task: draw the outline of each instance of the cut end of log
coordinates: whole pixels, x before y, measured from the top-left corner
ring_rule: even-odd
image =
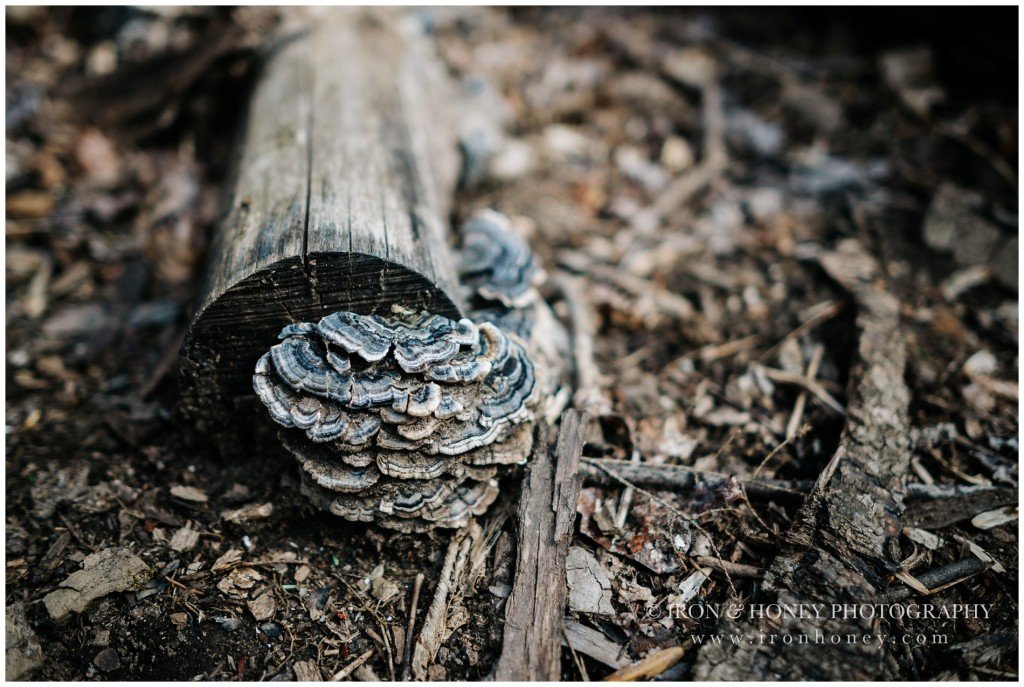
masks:
[[[312,255],[307,266],[297,257],[285,259],[242,280],[228,289],[196,316],[183,347],[181,370],[183,407],[187,414],[198,419],[222,412],[230,406],[232,397],[251,394],[252,372],[258,360],[277,340],[279,332],[285,325],[319,320],[332,312],[349,311],[367,315],[388,315],[395,304],[416,311],[427,311],[456,319],[460,317],[459,309],[450,297],[424,276],[402,265],[372,256],[355,254]]]

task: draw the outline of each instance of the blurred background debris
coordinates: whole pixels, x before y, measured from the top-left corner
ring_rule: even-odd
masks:
[[[686,638],[714,625],[668,614],[670,604],[745,598],[754,592],[806,493],[840,441],[856,344],[854,301],[820,268],[819,257],[843,239],[854,239],[877,259],[901,308],[913,442],[900,575],[926,573],[970,557],[984,569],[931,597],[936,603],[993,603],[992,617],[947,628],[926,620],[905,621],[907,632],[950,632],[956,647],[921,645],[895,657],[903,679],[1013,679],[1016,675],[1018,420],[1018,120],[1016,15],[1010,9],[448,9],[415,11],[465,89],[464,176],[454,221],[487,206],[508,214],[560,287],[546,295],[586,349],[586,399],[601,415],[591,426],[571,557],[563,679],[602,678],[616,669],[687,679],[697,651]],[[9,7],[6,11],[6,528],[8,633],[15,628],[16,674],[44,679],[284,679],[312,675],[391,679],[402,674],[411,588],[425,572],[423,599],[431,599],[448,543],[432,536],[386,535],[314,513],[296,493],[289,462],[260,453],[261,429],[253,430],[250,463],[227,463],[178,416],[175,368],[251,80],[286,16],[271,8]],[[449,594],[448,625],[426,675],[435,680],[487,677],[498,654],[515,540],[510,505],[487,516],[469,568]],[[55,621],[41,601],[62,583],[116,554],[132,563],[114,587],[84,591],[92,603],[72,621]]]

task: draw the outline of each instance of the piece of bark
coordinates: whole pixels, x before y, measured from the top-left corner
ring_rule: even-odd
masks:
[[[394,305],[458,317],[462,300],[451,249],[447,216],[459,166],[455,127],[447,98],[450,88],[442,64],[424,38],[404,29],[395,13],[320,8],[311,12],[307,30],[285,41],[265,65],[251,99],[227,215],[213,242],[206,281],[182,351],[181,376],[184,409],[197,420],[210,423],[242,397],[251,396],[254,365],[287,323],[313,321],[338,310],[387,315]]]
[[[898,300],[882,288],[880,266],[856,241],[845,241],[834,251],[821,256],[822,267],[857,301],[859,338],[856,361],[850,375],[851,383],[846,424],[837,450],[824,469],[780,545],[780,551],[765,573],[763,597],[754,601],[768,603],[870,603],[881,599],[887,588],[890,571],[899,568],[899,552],[895,549],[911,455],[908,413],[909,392],[904,381],[905,343],[900,324]],[[778,679],[851,680],[898,678],[885,646],[855,643],[771,645],[744,642],[702,646],[693,669],[696,680]],[[859,635],[874,633],[871,619],[825,618],[723,621],[716,630],[755,638],[758,634]]]
[[[297,682],[314,682],[321,681],[322,677],[319,668],[314,660],[296,661],[293,668]]]
[[[571,612],[613,616],[615,611],[612,603],[611,580],[594,555],[582,547],[571,547],[566,558],[567,581],[569,598],[569,608]]]
[[[82,569],[73,573],[54,590],[43,598],[44,605],[55,620],[61,620],[71,614],[84,611],[91,601],[115,592],[139,588],[149,577],[149,567],[127,548],[109,548],[91,554],[84,559]]]
[[[44,655],[38,637],[27,620],[24,604],[19,602],[6,607],[5,612],[5,676],[7,680],[16,681],[28,678],[44,661]]]
[[[571,408],[563,414],[554,455],[549,449],[542,424],[537,448],[523,483],[518,512],[517,544],[518,558],[512,592],[506,604],[505,625],[502,651],[496,666],[494,680],[558,680],[560,676],[562,624],[567,599],[566,580],[566,558],[576,512],[576,503],[582,483],[578,468],[590,415]]]

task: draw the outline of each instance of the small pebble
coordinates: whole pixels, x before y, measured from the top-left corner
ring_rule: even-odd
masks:
[[[283,629],[277,622],[269,622],[260,626],[260,630],[270,639],[276,639],[281,636]]]

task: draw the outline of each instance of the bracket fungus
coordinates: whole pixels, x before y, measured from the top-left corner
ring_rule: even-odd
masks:
[[[473,515],[482,514],[498,496],[497,479],[505,466],[526,463],[532,447],[535,409],[550,396],[560,377],[565,335],[534,287],[542,276],[526,243],[511,232],[507,218],[488,210],[473,216],[465,227],[461,272],[463,283],[472,290],[473,317],[458,320],[394,307],[388,316],[335,312],[314,323],[291,323],[281,330],[278,342],[258,360],[252,386],[272,419],[281,426],[281,442],[301,465],[302,490],[314,504],[350,520],[375,523],[405,531],[465,526]]]

